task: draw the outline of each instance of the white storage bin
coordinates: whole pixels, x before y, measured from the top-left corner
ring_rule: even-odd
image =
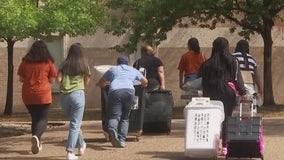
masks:
[[[221,128],[222,123],[224,120],[224,112],[223,103],[220,101],[213,101],[208,98],[204,97],[192,98],[192,101],[184,108],[185,126],[185,156],[195,158],[217,158],[219,143]]]
[[[94,66],[95,72],[95,76],[99,77],[100,79],[106,71],[111,68],[115,66],[113,65],[97,65],[99,66]]]

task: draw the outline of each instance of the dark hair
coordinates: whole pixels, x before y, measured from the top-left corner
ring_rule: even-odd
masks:
[[[249,43],[245,40],[242,40],[238,41],[236,46],[235,51],[236,52],[247,53],[245,54],[249,53]]]
[[[202,82],[204,86],[215,86],[224,91],[224,84],[228,77],[234,77],[235,79],[236,67],[236,61],[229,51],[229,43],[227,39],[223,37],[219,37],[214,40],[212,50],[211,56],[205,64],[205,69],[203,74],[204,80],[203,82]]]
[[[73,76],[78,75],[85,75],[89,74],[89,71],[88,64],[85,58],[84,58],[82,45],[78,43],[75,43],[71,45],[66,59],[61,65],[59,71],[65,74]]]
[[[249,64],[247,54],[249,54],[249,43],[245,40],[242,40],[238,41],[235,49],[235,53],[238,52],[242,53],[242,55],[244,58],[244,62],[246,67],[249,68]]]
[[[195,52],[196,53],[200,53],[200,49],[199,42],[197,38],[190,38],[188,41],[188,48]]]
[[[41,40],[38,40],[34,42],[31,47],[27,54],[23,57],[23,60],[30,62],[45,62],[50,61],[54,62],[54,60],[49,51],[45,43]]]

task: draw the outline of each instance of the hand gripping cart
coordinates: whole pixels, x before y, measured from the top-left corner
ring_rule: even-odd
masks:
[[[224,112],[223,103],[220,101],[213,101],[206,97],[194,97],[190,103],[184,108],[185,126],[185,156],[189,158],[204,158],[217,159],[220,140],[220,134],[222,122],[224,121]]]
[[[257,116],[256,115],[256,109],[252,102],[246,103],[241,102],[240,105],[240,112],[239,116],[235,117],[228,117],[227,126],[227,131],[226,129],[227,135],[227,147],[228,153],[227,151],[226,159],[229,159],[230,157],[241,158],[259,158],[264,159],[263,154],[264,143],[263,142],[263,129],[261,117]],[[247,104],[250,109],[250,116],[243,116],[243,104]]]

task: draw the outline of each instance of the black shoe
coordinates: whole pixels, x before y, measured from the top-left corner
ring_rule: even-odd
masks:
[[[119,141],[117,133],[115,129],[109,129],[108,132],[111,144],[115,147],[119,148],[123,148],[124,146],[123,147],[120,141]]]

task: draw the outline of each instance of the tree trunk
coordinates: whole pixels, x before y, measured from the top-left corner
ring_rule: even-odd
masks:
[[[271,20],[264,19],[264,24],[263,22],[264,28],[262,35],[264,43],[264,72],[263,92],[263,104],[264,106],[268,106],[275,105],[274,97],[273,95],[272,76],[272,69],[271,71],[272,63],[272,44],[273,44],[271,32],[273,24],[273,21]]]
[[[7,39],[7,42],[6,40],[8,47],[7,45],[8,55],[8,75],[7,86],[6,103],[4,113],[4,115],[12,115],[13,109],[13,76],[14,72],[13,59],[13,48],[15,43],[16,42],[11,39]]]

